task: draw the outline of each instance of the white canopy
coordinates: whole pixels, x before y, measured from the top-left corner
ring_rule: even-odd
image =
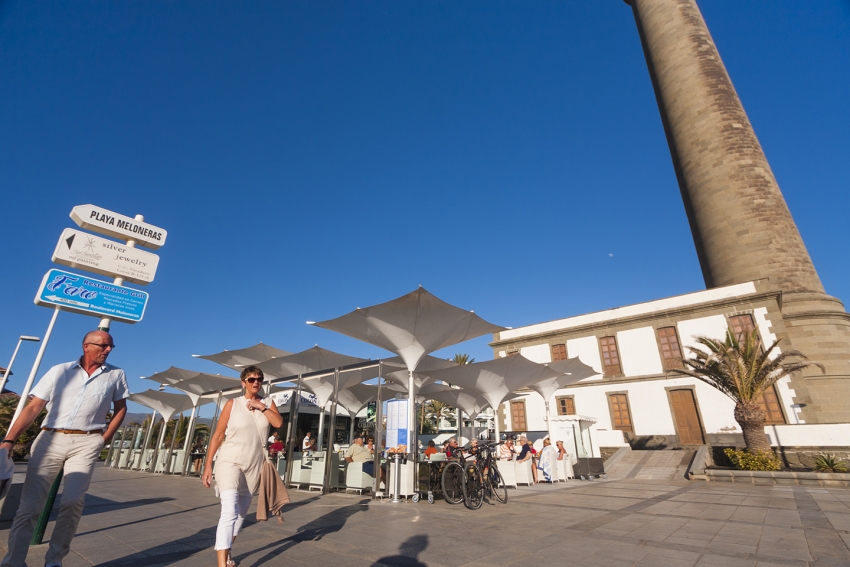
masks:
[[[129,400],[147,407],[160,413],[167,422],[176,413],[180,413],[192,408],[196,404],[188,395],[164,392],[150,389],[144,392],[129,395]],[[201,399],[197,405],[204,405],[213,401],[210,399]]]
[[[425,355],[420,361],[416,371],[413,374],[415,387],[419,389],[425,385],[433,382],[433,378],[427,373],[436,370],[453,367],[458,365],[453,361],[439,358],[429,355]],[[398,356],[389,359],[385,359],[384,362],[389,368],[385,373],[385,378],[389,381],[402,386],[407,390],[409,381],[409,371],[405,370],[392,371],[391,368],[404,368],[404,361]]]
[[[291,353],[265,344],[261,342],[256,345],[240,349],[232,350],[225,350],[219,353],[207,355],[193,355],[193,357],[209,360],[239,371],[242,367],[262,362],[275,357],[287,356]]]
[[[436,400],[456,408],[460,408],[465,413],[472,419],[485,408],[489,406],[488,402],[481,396],[471,391],[448,387],[435,391],[422,392],[422,398]],[[428,388],[436,385],[429,385],[425,388]]]
[[[544,380],[558,377],[558,373],[548,367],[535,363],[520,355],[515,355],[488,361],[463,365],[428,373],[435,379],[457,385],[466,390],[470,390],[479,394],[486,399],[491,407],[498,408],[500,403],[516,390]]]
[[[541,381],[530,385],[529,387],[541,395],[546,403],[557,390],[566,386],[570,385],[597,374],[595,370],[575,357],[567,360],[557,361],[545,364],[551,369],[561,374],[555,377],[545,379]]]
[[[341,354],[315,346],[309,349],[297,353],[279,357],[275,357],[256,364],[267,375],[274,378],[279,378],[295,376],[321,370],[326,370],[368,361],[367,359],[359,358]]]
[[[145,378],[185,392],[195,401],[202,396],[224,390],[237,389],[242,385],[239,379],[203,373],[179,368],[173,366],[168,369]]]
[[[409,371],[415,371],[424,356],[434,351],[486,334],[500,331],[505,329],[487,322],[474,313],[449,305],[421,287],[415,291],[391,301],[366,308],[360,308],[338,318],[310,324],[338,332],[391,351],[399,355]]]

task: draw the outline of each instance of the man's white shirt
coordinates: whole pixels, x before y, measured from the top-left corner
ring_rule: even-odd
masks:
[[[90,376],[80,365],[79,360],[54,366],[46,373],[31,392],[32,395],[47,402],[47,415],[41,427],[90,431],[106,428],[106,417],[113,402],[127,398],[130,393],[123,369],[105,363]]]

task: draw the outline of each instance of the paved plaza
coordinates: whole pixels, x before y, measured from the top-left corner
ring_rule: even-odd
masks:
[[[508,505],[486,505],[476,512],[440,501],[396,504],[355,495],[292,491],[293,503],[287,508],[285,525],[253,522],[253,508],[233,552],[241,566],[310,565],[353,567],[376,565],[480,566],[537,565],[620,566],[827,566],[850,566],[850,490],[809,487],[779,487],[677,480],[632,479],[569,483],[510,490]],[[199,480],[97,468],[88,497],[84,514],[65,567],[97,565],[154,567],[159,565],[212,566],[216,563],[212,549],[219,505],[212,490],[204,489]],[[33,567],[42,565],[46,546],[32,547],[28,562]],[[4,551],[10,522],[1,523],[0,544]]]

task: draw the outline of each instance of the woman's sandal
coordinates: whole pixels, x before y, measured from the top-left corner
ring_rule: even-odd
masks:
[[[235,567],[237,566],[237,562],[233,559],[232,558],[228,552],[228,556],[226,562],[227,567]]]

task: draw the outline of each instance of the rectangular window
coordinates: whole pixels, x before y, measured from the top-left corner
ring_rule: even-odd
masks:
[[[675,327],[665,327],[657,329],[657,333],[661,350],[664,370],[682,368],[682,352]]]
[[[566,344],[561,344],[559,345],[551,345],[551,361],[567,360]]]
[[[512,431],[527,431],[526,421],[525,400],[511,401],[511,413]]]
[[[627,432],[633,432],[629,408],[628,399],[626,394],[609,394],[609,401],[612,420],[612,425],[614,429]]]
[[[765,424],[785,424],[786,422],[781,407],[778,395],[774,386],[770,386],[756,402],[765,413],[766,417]]]
[[[572,396],[565,396],[556,398],[558,413],[558,415],[575,415],[576,413],[574,399]]]
[[[604,376],[610,376],[621,375],[622,371],[615,337],[601,337],[599,341],[603,364]]]
[[[739,341],[743,340],[744,336],[754,330],[755,327],[752,316],[748,314],[729,316],[729,325],[732,331]]]

